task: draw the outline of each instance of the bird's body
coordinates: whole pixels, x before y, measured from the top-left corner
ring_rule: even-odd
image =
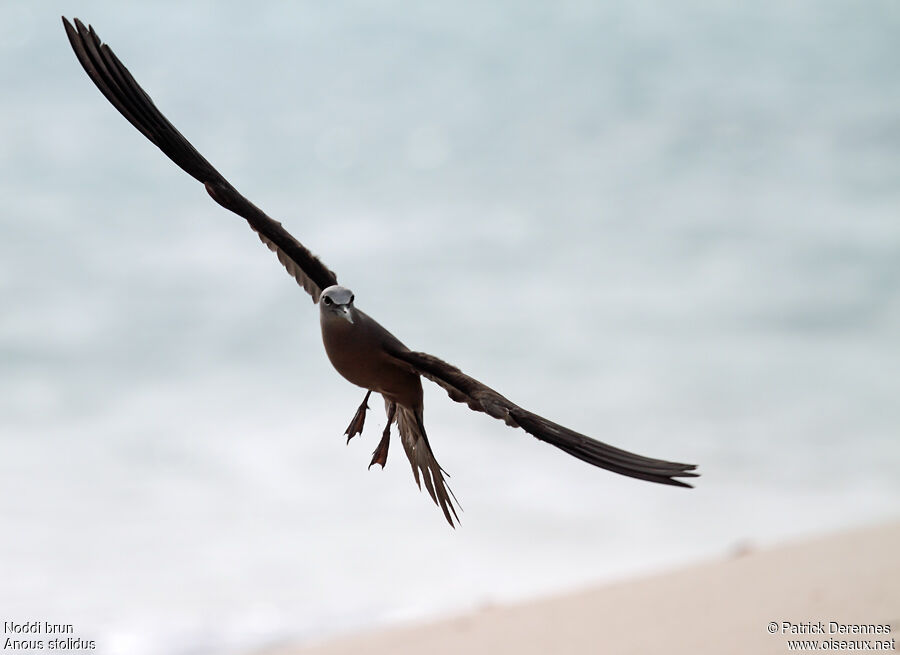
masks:
[[[587,463],[626,476],[672,486],[689,487],[681,478],[697,477],[693,465],[646,457],[595,440],[526,410],[454,366],[434,356],[410,350],[379,323],[355,307],[352,291],[337,284],[337,276],[285,229],[237,191],[164,116],[108,46],[102,43],[94,31],[75,18],[75,28],[63,17],[64,28],[79,62],[103,95],[133,125],[177,165],[204,185],[210,196],[221,206],[243,217],[294,279],[320,304],[320,321],[325,350],[335,369],[347,380],[368,392],[345,432],[349,439],[362,432],[370,393],[383,395],[387,416],[386,426],[370,465],[387,461],[391,427],[395,422],[417,483],[424,486],[451,526],[457,519],[455,499],[434,456],[424,425],[421,377],[425,377],[445,389],[451,399],[517,427]]]
[[[429,494],[440,507],[451,526],[457,517],[453,502],[455,498],[444,480],[444,473],[434,457],[424,426],[423,392],[420,373],[394,354],[407,354],[412,352],[379,323],[354,306],[354,294],[343,286],[335,285],[323,290],[319,304],[323,343],[328,357],[335,369],[348,381],[367,390],[367,394],[345,433],[348,437],[348,441],[363,430],[367,401],[371,392],[379,393],[385,400],[387,423],[370,464],[385,466],[389,448],[391,424],[396,421],[404,450],[410,462],[416,483],[424,483]]]
[[[409,350],[399,340],[376,321],[351,304],[346,313],[331,311],[328,305],[320,302],[320,321],[324,348],[331,364],[348,381],[360,387],[380,394],[387,399],[398,404],[421,410],[423,394],[420,376],[410,370],[409,366],[388,355],[385,346],[395,349]],[[329,290],[338,290],[344,287],[330,287],[323,292],[323,297],[327,297]]]

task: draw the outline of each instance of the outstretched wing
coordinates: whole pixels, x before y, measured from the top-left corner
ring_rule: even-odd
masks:
[[[502,420],[512,427],[520,427],[533,436],[556,447],[585,462],[626,476],[663,484],[685,487],[693,486],[678,479],[699,476],[693,472],[695,465],[672,462],[646,457],[611,446],[564,427],[518,406],[497,392],[464,373],[456,367],[432,355],[394,347],[390,349],[390,354],[410,366],[412,370],[440,385],[454,401],[465,403],[472,409]]]
[[[266,246],[276,253],[279,261],[317,303],[322,290],[337,283],[336,275],[276,221],[271,218],[237,191],[190,143],[165,117],[109,47],[102,43],[92,27],[87,27],[76,18],[74,27],[63,17],[63,23],[71,45],[81,65],[98,88],[117,110],[148,139],[182,169],[204,185],[210,196],[220,205],[244,218]]]

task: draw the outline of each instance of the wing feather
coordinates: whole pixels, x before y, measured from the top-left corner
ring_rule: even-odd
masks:
[[[267,215],[237,191],[192,145],[157,108],[151,99],[108,45],[102,43],[95,31],[76,18],[74,27],[63,17],[63,23],[71,45],[80,63],[92,81],[115,108],[150,141],[183,170],[203,184],[211,197],[222,206],[244,218],[266,246],[275,253],[279,261],[296,281],[317,301],[322,290],[337,283],[336,275],[276,221]]]
[[[472,409],[502,420],[512,427],[520,427],[538,439],[554,446],[585,462],[622,475],[663,484],[686,487],[692,486],[678,478],[698,477],[694,465],[674,462],[642,456],[604,443],[565,427],[520,407],[494,390],[463,372],[458,368],[432,355],[394,347],[389,354],[404,362],[414,371],[441,386],[454,401],[465,403]]]

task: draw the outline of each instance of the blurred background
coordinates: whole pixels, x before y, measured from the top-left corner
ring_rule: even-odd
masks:
[[[125,655],[235,653],[578,588],[768,544],[900,517],[900,39],[900,7],[893,1],[513,2],[336,2],[5,2],[0,7],[0,581],[0,614],[5,621],[45,620],[70,623],[101,652]],[[410,346],[446,358],[531,410],[614,444],[646,455],[699,463],[703,476],[693,491],[648,484],[602,472],[451,401],[433,384],[426,389],[426,419],[434,448],[465,511],[455,532],[415,484],[396,444],[385,470],[365,470],[385,419],[374,397],[365,435],[346,445],[342,433],[364,393],[334,373],[320,344],[317,309],[239,218],[224,211],[114,111],[80,69],[58,19],[63,13],[92,23],[176,126],[242,191],[317,253],[357,295],[357,303]]]

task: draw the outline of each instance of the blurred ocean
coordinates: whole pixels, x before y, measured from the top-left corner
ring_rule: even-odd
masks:
[[[342,2],[0,3],[0,616],[3,620],[68,622],[101,653],[118,655],[231,653],[560,591],[726,554],[740,544],[763,544],[898,517],[900,502],[900,4],[883,1],[494,2],[490,3]],[[426,389],[426,418],[434,447],[466,512],[455,532],[415,483],[396,447],[385,471],[365,469],[385,419],[376,400],[364,436],[345,446],[343,432],[363,394],[332,371],[320,343],[317,309],[240,219],[222,210],[111,108],[77,65],[59,21],[61,13],[91,21],[179,129],[241,190],[323,258],[356,293],[358,303],[411,347],[441,355],[533,411],[632,451],[699,464],[703,475],[693,492],[647,484],[599,471]]]

